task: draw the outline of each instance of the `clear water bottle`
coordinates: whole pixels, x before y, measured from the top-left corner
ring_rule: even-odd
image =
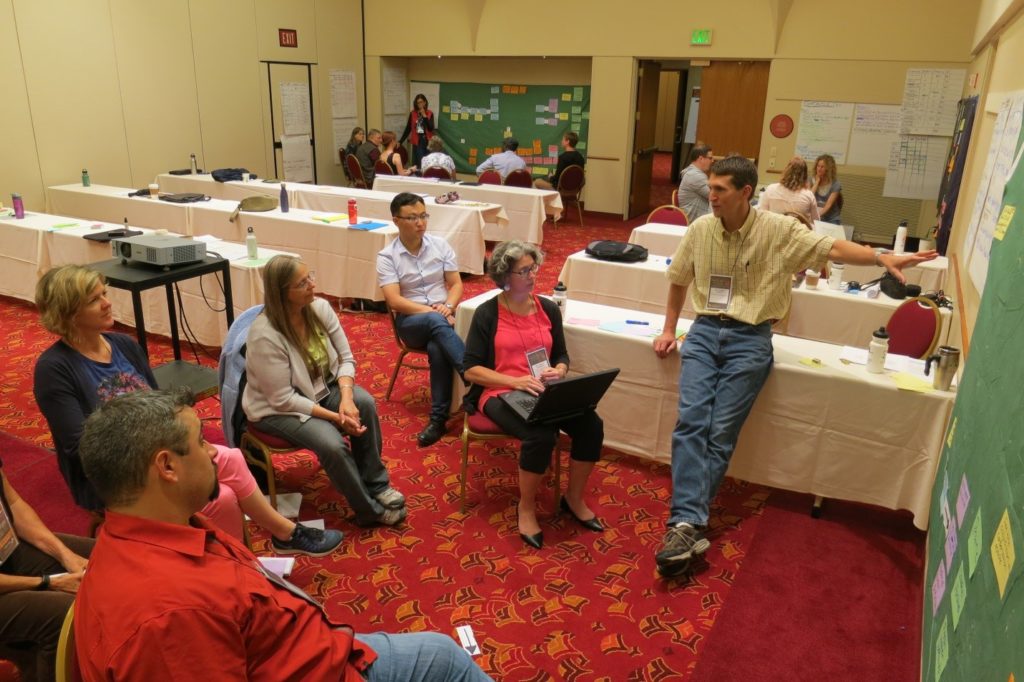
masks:
[[[289,203],[288,196],[285,184],[282,180],[281,184],[280,197],[280,210],[284,213],[289,212]]]
[[[883,373],[888,346],[889,335],[884,327],[881,327],[873,333],[868,349],[867,371],[873,373],[879,374]]]
[[[91,186],[91,182],[89,174],[87,169],[83,168],[82,171],[82,184],[85,188]]]
[[[255,260],[258,258],[258,246],[253,227],[247,227],[246,246],[248,259]]]
[[[564,317],[567,299],[567,289],[563,282],[559,281],[556,285],[553,290],[552,300],[556,303],[562,316]]]

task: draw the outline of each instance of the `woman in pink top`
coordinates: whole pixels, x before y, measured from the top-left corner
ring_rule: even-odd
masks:
[[[572,437],[571,460],[567,490],[561,500],[561,508],[587,529],[600,533],[605,528],[584,501],[583,494],[589,476],[599,458],[603,440],[603,423],[594,410],[553,424],[528,424],[496,396],[514,390],[521,390],[536,395],[544,391],[546,382],[564,378],[569,364],[558,306],[549,299],[538,297],[533,290],[543,256],[534,245],[511,240],[496,246],[488,266],[488,274],[503,291],[479,306],[474,315],[464,354],[465,379],[473,383],[464,404],[471,413],[479,409],[505,432],[521,440],[519,480],[518,528],[521,539],[529,546],[541,549],[544,537],[536,517],[536,494],[549,464],[560,430]],[[538,354],[547,359],[546,363],[537,363]]]
[[[781,181],[768,186],[758,203],[757,209],[783,214],[789,212],[797,212],[812,222],[819,219],[819,212],[814,194],[807,188],[808,174],[806,162],[801,158],[797,157],[790,161],[784,170]]]

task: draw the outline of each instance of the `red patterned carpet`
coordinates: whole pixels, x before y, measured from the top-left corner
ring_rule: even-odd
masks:
[[[471,624],[484,653],[476,660],[498,680],[685,680],[694,670],[758,531],[763,508],[770,502],[771,489],[727,479],[713,506],[707,568],[692,579],[661,580],[657,576],[653,558],[663,531],[669,488],[668,467],[607,451],[591,480],[588,500],[611,529],[598,536],[553,513],[550,490],[541,499],[545,549],[527,550],[517,536],[513,504],[516,497],[517,446],[513,441],[472,445],[468,508],[464,515],[458,505],[459,442],[454,419],[448,436],[432,448],[418,449],[414,441],[429,408],[425,373],[403,369],[390,402],[382,399],[397,352],[384,314],[343,314],[341,318],[359,362],[358,382],[376,396],[385,435],[385,458],[397,487],[407,494],[410,518],[399,528],[360,530],[346,520],[350,510],[307,453],[277,457],[277,477],[284,489],[303,492],[302,518],[321,517],[347,534],[341,550],[326,558],[299,558],[292,580],[323,602],[333,617],[350,623],[359,631],[439,631],[453,635],[456,625]],[[31,398],[31,373],[35,358],[51,341],[29,304],[0,298],[0,334],[6,340],[0,392],[0,430],[14,438],[0,440],[12,480],[55,530],[82,531],[82,514],[72,507],[51,459],[34,446],[50,447],[48,431]],[[549,259],[541,271],[539,290],[549,291],[566,256],[594,238],[625,239],[634,223],[586,214],[586,227],[548,228],[544,247]],[[804,647],[808,669],[813,670],[815,650],[825,645],[836,655],[845,656],[857,646],[856,632],[840,643],[819,643],[813,623],[807,623],[794,647]],[[169,344],[158,340],[150,346],[156,363],[170,358]],[[466,297],[491,287],[485,277],[468,279]],[[252,543],[259,554],[269,550],[269,537],[255,529]],[[220,404],[213,398],[200,404],[201,415],[217,418]],[[914,576],[905,582],[886,585],[882,591],[919,590]],[[915,644],[886,652],[893,656],[917,656]],[[764,679],[785,679],[784,670],[773,671],[768,660]],[[745,624],[745,637],[759,637],[757,622]],[[797,557],[766,557],[765,561],[796,561]],[[887,515],[891,523],[907,523],[903,516]],[[877,671],[862,671],[866,680]]]

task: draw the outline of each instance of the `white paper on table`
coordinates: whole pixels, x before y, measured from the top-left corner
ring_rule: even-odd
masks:
[[[278,576],[278,577],[285,578],[289,576],[294,568],[295,560],[293,557],[258,557],[259,562],[261,563],[265,570]]]
[[[213,235],[209,234],[205,234],[203,235],[198,235],[191,237],[194,240],[206,243],[214,242],[220,240]]]
[[[885,369],[897,372],[903,372],[925,378],[925,361],[907,356],[887,353],[884,365]],[[853,364],[866,365],[868,361],[868,350],[844,345],[840,355],[840,360],[845,360]]]
[[[225,259],[231,261],[248,259],[248,252],[247,247],[243,244],[239,244],[228,242],[218,241],[215,246],[207,250],[215,251]]]

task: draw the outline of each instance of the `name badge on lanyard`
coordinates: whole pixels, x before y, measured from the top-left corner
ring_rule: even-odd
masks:
[[[710,275],[710,283],[707,308],[713,310],[724,311],[728,310],[731,300],[733,292],[733,277],[729,275],[713,275]]]
[[[323,375],[322,374],[316,378],[313,383],[313,387],[315,396],[314,398],[315,402],[319,403],[327,397],[330,392],[325,383]]]
[[[546,349],[542,346],[526,352],[527,363],[530,368],[531,373],[535,378],[539,378],[542,372],[550,366],[549,360]]]

